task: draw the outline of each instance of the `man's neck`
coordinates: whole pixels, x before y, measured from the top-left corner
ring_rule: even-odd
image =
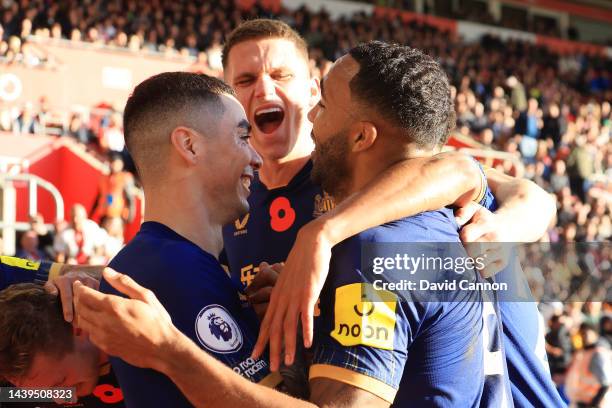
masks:
[[[308,156],[286,161],[278,160],[264,160],[259,172],[259,180],[269,189],[279,188],[288,185],[290,182],[304,166],[310,158],[309,154]]]
[[[222,226],[210,212],[205,196],[194,194],[194,189],[173,188],[170,183],[165,183],[165,185],[157,188],[145,188],[145,211],[144,221],[153,221],[163,224],[213,256],[218,257],[223,247]]]
[[[417,158],[428,157],[438,153],[438,149],[431,149],[427,150],[418,148],[412,145],[401,146],[391,149],[382,150],[375,154],[371,154],[356,162],[351,183],[347,185],[348,188],[346,192],[347,196],[361,190],[367,185],[379,177],[386,170],[402,162]]]

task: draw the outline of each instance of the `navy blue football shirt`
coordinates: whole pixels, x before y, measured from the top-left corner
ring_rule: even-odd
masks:
[[[409,291],[394,298],[392,292],[374,291],[380,298],[363,301],[362,292],[370,280],[362,264],[363,243],[375,249],[368,256],[375,257],[388,254],[388,243],[398,243],[408,249],[410,243],[428,243],[438,259],[467,257],[462,248],[452,210],[444,209],[439,211],[426,212],[367,230],[341,243],[334,248],[330,265],[330,274],[322,291],[320,303],[320,314],[315,323],[314,360],[310,370],[310,378],[327,378],[347,383],[370,392],[396,406],[438,406],[475,407],[480,405],[485,386],[484,301],[480,291],[452,290],[441,296],[428,297],[424,292],[416,295]],[[483,282],[476,270],[471,269],[459,275],[467,283]],[[391,277],[386,271],[383,277],[389,282],[399,282],[408,275],[404,272],[393,271]],[[450,269],[438,277],[456,274]],[[409,253],[422,252],[413,246]],[[417,300],[422,295],[429,298],[425,301]],[[454,247],[443,243],[455,243]],[[462,254],[455,253],[460,247]]]
[[[247,379],[264,385],[275,386],[280,382],[280,375],[270,374],[267,357],[256,360],[250,358],[259,331],[259,322],[253,309],[240,298],[238,286],[229,277],[215,257],[164,225],[154,222],[145,222],[136,236],[112,261],[109,266],[128,275],[141,285],[153,291],[170,315],[175,326],[204,350]],[[161,407],[190,407],[191,405],[169,378],[153,370],[134,367],[117,358],[111,358],[112,365],[124,395],[126,406],[138,408]],[[117,294],[104,280],[100,291]]]
[[[300,228],[313,219],[332,208],[334,204],[332,198],[310,180],[312,162],[308,161],[306,165],[297,173],[287,186],[269,190],[260,180],[257,172],[251,187],[251,193],[248,199],[251,212],[223,229],[225,253],[222,263],[227,263],[233,279],[245,287],[252,281],[259,270],[258,266],[262,261],[271,264],[285,261],[292,247]]]
[[[19,283],[30,283],[34,282],[44,284],[47,280],[51,271],[59,271],[60,264],[43,261],[37,262],[24,259],[6,256],[0,256],[0,291],[11,285]]]
[[[531,293],[524,276],[517,254],[513,253],[507,266],[494,277],[495,281],[508,283],[511,287],[512,296],[516,296],[520,293],[526,294],[524,301],[511,301],[512,299],[502,299],[498,302],[503,328],[503,345],[514,405],[518,407],[531,407],[535,406],[550,407],[562,407],[567,406],[561,398],[551,377],[544,344],[545,328],[536,304],[531,298]],[[481,204],[491,211],[495,211],[498,207],[497,201],[489,191]]]

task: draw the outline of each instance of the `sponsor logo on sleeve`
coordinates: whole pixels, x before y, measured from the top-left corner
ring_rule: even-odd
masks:
[[[199,341],[205,348],[215,353],[226,354],[236,352],[242,347],[243,341],[242,333],[237,323],[228,311],[222,306],[217,304],[213,304],[202,309],[197,316],[195,326],[196,334]]]
[[[335,314],[335,324],[331,336],[344,346],[362,345],[389,350],[393,350],[396,315],[395,311],[397,303],[393,294],[388,292],[383,295],[385,301],[369,301],[371,300],[380,300],[374,297],[379,293],[372,293],[367,301],[362,298],[363,288],[371,285],[357,283],[343,286],[336,289],[334,310]]]
[[[18,258],[6,256],[0,256],[0,263],[10,266],[18,267],[18,268],[30,270],[39,270],[40,263],[25,259]]]

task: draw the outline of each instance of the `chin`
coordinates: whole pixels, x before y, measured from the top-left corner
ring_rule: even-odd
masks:
[[[241,199],[232,207],[236,210],[233,211],[234,215],[232,219],[233,220],[242,217],[248,213],[250,209],[249,203],[248,202],[246,198],[242,199]]]
[[[264,160],[281,160],[290,154],[296,143],[291,141],[288,132],[283,133],[280,128],[268,135],[260,135],[255,138],[256,140],[253,146],[259,155],[260,154]]]

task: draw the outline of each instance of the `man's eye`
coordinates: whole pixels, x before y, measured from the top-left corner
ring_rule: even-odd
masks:
[[[253,80],[251,79],[244,79],[236,81],[236,85],[239,86],[247,86],[253,83]]]
[[[247,141],[249,140],[251,136],[250,134],[248,134],[240,136],[240,139]]]
[[[322,103],[320,99],[317,104],[320,108],[325,108],[325,107]]]
[[[279,80],[287,80],[292,78],[294,76],[291,74],[278,74],[277,76],[276,74],[276,79]]]

